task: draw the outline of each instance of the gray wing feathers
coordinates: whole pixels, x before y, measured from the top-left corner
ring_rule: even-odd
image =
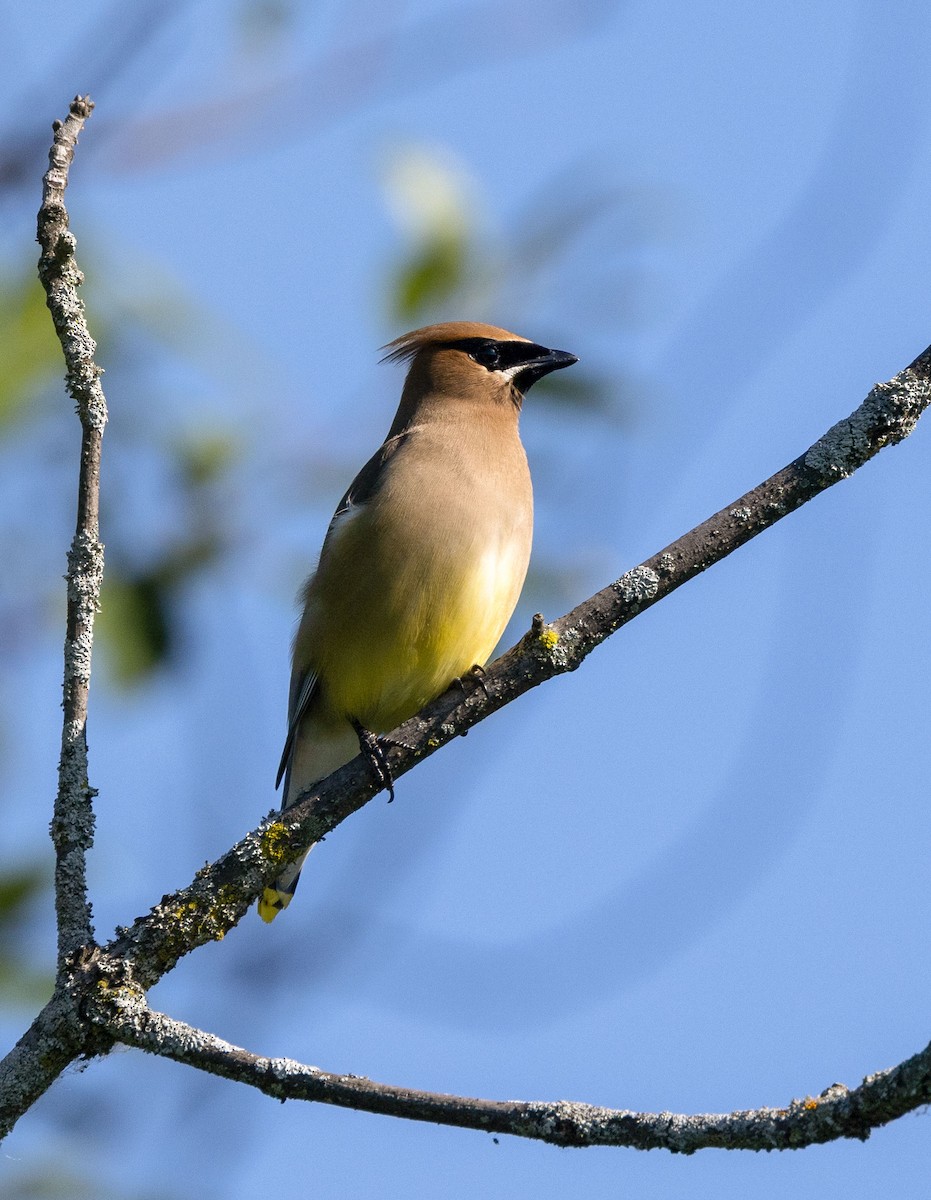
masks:
[[[379,449],[361,469],[340,501],[338,505],[331,524],[353,507],[363,504],[372,498],[382,482],[384,468],[396,452],[401,448],[412,432],[411,427],[385,441]]]
[[[372,498],[382,481],[385,466],[406,441],[413,429],[409,428],[388,439],[362,468],[339,503],[330,524],[327,536],[328,541],[337,524],[352,508],[365,503]],[[309,671],[292,686],[292,700],[288,731],[276,779],[276,790],[288,772],[292,763],[297,731],[301,722],[306,714],[317,690],[318,680],[316,673]],[[284,796],[287,802],[287,782]]]
[[[288,731],[276,779],[276,789],[280,786],[282,778],[290,767],[298,728],[309,707],[317,688],[318,678],[315,672],[308,672],[301,679],[295,693],[295,698],[290,719]]]

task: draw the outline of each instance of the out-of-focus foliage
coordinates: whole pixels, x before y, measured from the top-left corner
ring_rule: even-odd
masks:
[[[42,289],[38,282],[34,265],[27,270],[14,267],[0,286],[0,437],[8,426],[23,416],[40,387],[61,370],[60,352]]]
[[[83,292],[111,410],[105,445],[101,521],[107,563],[95,655],[94,689],[142,689],[181,660],[189,606],[198,583],[243,545],[243,496],[252,482],[257,443],[226,414],[247,411],[241,395],[275,392],[257,346],[154,262],[137,246],[119,246],[108,228],[96,229],[81,220],[79,258],[89,280]],[[357,67],[360,55],[385,53],[400,30],[420,74],[407,73],[406,89],[444,70],[441,49],[463,22],[471,28],[497,9],[484,3],[423,15],[389,7],[322,50],[310,65],[289,62],[286,41],[298,7],[281,0],[241,3],[219,36],[228,37],[234,63],[260,65],[251,84],[248,68],[218,70],[221,87],[242,88],[234,106],[227,92],[180,99],[168,114],[108,105],[105,85],[91,85],[100,106],[81,148],[80,168],[92,173],[101,148],[111,171],[152,170],[191,155],[221,157],[294,137],[293,113],[299,108],[311,124],[368,104],[379,85]],[[607,207],[597,186],[579,211],[553,190],[530,199],[527,210],[498,228],[483,208],[484,191],[466,167],[440,148],[401,149],[387,161],[384,196],[405,233],[398,254],[378,279],[388,337],[429,321],[459,316],[496,321],[536,335],[543,296],[568,292],[561,279],[579,238],[596,236]],[[60,352],[32,263],[0,263],[0,450],[24,459],[30,474],[68,505],[77,473],[79,429],[65,392]],[[36,926],[30,907],[50,909],[51,846],[41,867],[0,866],[0,1007],[33,1010],[49,995],[51,980],[33,969],[22,931]],[[270,493],[285,478],[274,522],[302,521],[316,494],[338,495],[346,468],[339,446],[326,444],[308,472],[305,444],[291,458],[285,445],[264,477]],[[116,81],[161,38],[183,37],[184,5],[145,2],[130,11],[120,30],[75,54],[84,67],[110,55],[110,81]],[[29,574],[27,638],[62,624],[62,569],[73,522],[69,511],[51,571],[44,558]],[[572,377],[543,381],[534,394],[594,419],[618,416],[616,394],[584,363]],[[7,1182],[4,1194],[33,1200],[115,1196],[110,1189],[58,1163]],[[24,125],[0,146],[0,201],[36,184],[47,135]],[[530,55],[544,25],[535,23],[518,42],[486,37],[474,48],[474,60]],[[573,565],[538,561],[534,570],[557,586]],[[28,532],[16,534],[16,552],[26,560],[35,552]],[[216,113],[238,111],[234,139]],[[201,396],[236,397],[230,405],[200,403]],[[596,5],[580,8],[579,24],[591,24]],[[51,1122],[74,1119],[65,1102]],[[347,82],[334,104],[333,78]],[[117,1131],[95,1129],[96,1136],[118,1139]],[[0,638],[0,663],[12,648]],[[571,287],[571,294],[586,298],[585,286]],[[301,482],[289,490],[288,474]]]
[[[196,432],[166,432],[147,401],[148,381],[173,360],[196,372],[215,373],[218,388],[234,386],[243,349],[217,319],[153,267],[132,276],[142,281],[128,295],[117,273],[97,258],[85,300],[110,383],[119,374],[119,406],[107,434],[107,458],[111,472],[138,455],[142,464],[125,469],[115,513],[106,485],[103,498],[107,569],[99,627],[100,644],[109,680],[121,687],[139,686],[177,651],[184,589],[221,555],[234,533],[220,494],[225,480],[233,481],[239,445],[234,432],[216,422]],[[536,291],[555,286],[576,239],[597,235],[598,221],[635,201],[590,184],[584,197],[568,200],[557,185],[537,196],[520,218],[518,229],[493,234],[486,226],[479,187],[466,169],[441,148],[407,147],[390,156],[385,173],[385,199],[404,231],[403,250],[387,270],[384,286],[391,331],[457,315],[506,314],[520,328]],[[43,297],[30,269],[21,268],[0,297],[0,437],[29,437],[22,424],[31,409],[49,413],[52,394],[58,405],[62,388],[60,354]],[[544,380],[534,394],[537,403],[549,401],[601,419],[623,417],[616,388],[583,364],[571,377]],[[134,478],[156,471],[170,489],[159,501],[163,509],[180,515],[168,533],[158,540],[138,536],[135,527],[152,497],[138,498]]]
[[[465,173],[444,156],[418,147],[411,147],[391,157],[385,176],[386,196],[398,221],[408,230],[408,245],[388,278],[388,303],[392,320],[403,326],[416,324],[432,307],[441,306],[463,288],[478,265],[477,230],[469,195],[470,187]]]
[[[587,179],[584,170],[576,173],[572,190],[558,179],[536,196],[515,227],[497,239],[484,228],[478,183],[447,152],[437,147],[405,146],[389,157],[384,173],[385,198],[406,239],[403,250],[386,275],[386,307],[393,324],[401,329],[455,317],[479,319],[485,314],[504,311],[515,325],[548,289],[566,289],[560,275],[579,240],[597,236],[608,222],[612,233],[605,247],[605,278],[575,281],[574,290],[579,306],[599,309],[598,288],[615,295],[637,288],[632,262],[647,235],[644,197]],[[549,399],[602,419],[626,419],[631,397],[641,389],[613,375],[609,381],[584,364],[572,372],[546,377],[533,392],[536,401]],[[610,308],[600,313],[600,322],[615,325],[628,316]]]
[[[35,863],[8,868],[0,874],[0,1004],[24,1008],[33,1008],[47,1000],[52,990],[52,975],[34,971],[27,966],[17,936],[31,904],[48,888],[50,872],[43,864]]]
[[[168,1193],[141,1193],[118,1190],[101,1185],[100,1180],[91,1180],[75,1171],[56,1166],[41,1170],[31,1170],[16,1174],[6,1182],[3,1193],[4,1200],[168,1200]]]
[[[231,467],[237,452],[234,439],[226,433],[210,431],[169,440],[168,452],[175,469],[173,474],[180,507],[187,519],[186,524],[160,555],[148,556],[142,565],[117,549],[107,562],[98,627],[109,678],[122,688],[141,684],[152,671],[172,659],[179,646],[178,610],[186,585],[221,555],[231,532],[223,527],[221,508],[212,490]]]
[[[209,424],[194,413],[192,426],[171,427],[178,420],[147,405],[148,377],[170,369],[200,373],[216,368],[225,387],[239,366],[240,347],[226,329],[154,270],[140,273],[141,284],[128,297],[116,272],[112,277],[88,240],[85,251],[93,267],[84,296],[100,362],[106,364],[107,381],[118,387],[119,403],[107,431],[107,472],[102,493],[103,533],[107,551],[99,646],[111,681],[122,687],[140,684],[175,651],[178,641],[177,593],[220,554],[230,532],[220,493],[238,452],[238,437],[212,412]],[[79,428],[65,399],[61,351],[33,267],[0,273],[12,281],[0,291],[0,447],[5,441],[16,457],[33,462],[32,472],[59,481],[64,465],[58,432],[70,420],[74,454],[79,444]],[[173,529],[161,539],[139,536],[137,523],[153,500],[158,509],[179,513]],[[59,576],[47,576],[49,594],[45,602],[28,604],[34,630],[60,612]],[[139,482],[155,475],[166,482],[167,491],[157,498]],[[32,552],[32,538],[20,536],[17,554],[27,561]],[[22,625],[23,621],[3,620],[6,631]],[[15,647],[0,641],[0,654]],[[22,603],[22,597],[10,596],[8,603]],[[203,342],[216,346],[212,357]]]
[[[98,626],[103,642],[104,657],[111,680],[122,687],[140,684],[151,671],[170,659],[178,647],[177,621],[173,610],[179,599],[180,590],[198,570],[215,560],[221,550],[219,542],[209,538],[195,538],[181,543],[151,569],[135,572],[123,571],[118,561],[107,569],[101,600],[101,611]]]
[[[144,282],[125,295],[99,260],[94,260],[93,286],[85,295],[93,334],[98,340],[110,383],[119,378],[107,440],[102,519],[107,565],[97,629],[100,672],[95,681],[126,689],[142,687],[154,671],[171,665],[180,651],[186,595],[199,574],[219,561],[236,540],[235,517],[224,501],[248,452],[240,437],[212,412],[208,422],[193,412],[193,427],[167,430],[157,395],[153,416],[149,381],[171,359],[196,372],[215,372],[221,389],[234,385],[244,352],[215,315],[202,309],[155,268],[139,274]],[[522,331],[536,292],[555,286],[576,239],[597,235],[597,225],[622,202],[593,185],[585,199],[567,203],[557,187],[536,197],[514,231],[492,234],[484,223],[479,185],[443,150],[407,147],[390,158],[385,175],[385,199],[405,233],[402,251],[386,271],[383,286],[390,331],[457,316],[503,315]],[[60,405],[63,420],[73,421],[68,403],[62,405],[61,353],[32,267],[4,273],[9,282],[0,292],[0,440],[20,439],[27,448],[33,427],[24,420],[31,411],[47,413]],[[49,993],[50,981],[29,971],[13,937],[30,903],[47,889],[50,875],[36,867],[0,875],[0,1003],[19,1006],[38,1003]],[[594,419],[618,417],[617,388],[583,365],[578,371],[541,382],[533,396]],[[535,562],[535,581],[561,602],[572,563]],[[60,577],[49,577],[45,611],[56,620],[60,613]],[[313,473],[320,487],[334,488],[323,461]],[[154,475],[161,481],[155,492],[139,490],[138,479]],[[76,421],[71,434],[76,466],[78,435]],[[139,535],[154,522],[160,536]],[[48,464],[40,453],[38,470]]]
[[[101,614],[97,626],[102,639],[105,659],[109,674],[116,683],[127,686],[140,682],[167,657],[172,641],[170,629],[169,599],[160,571],[146,572],[131,576],[122,576],[112,565],[107,572],[101,598]]]
[[[214,483],[231,467],[237,452],[236,442],[227,434],[214,431],[206,431],[175,440],[175,450],[186,486],[192,489],[202,488]]]

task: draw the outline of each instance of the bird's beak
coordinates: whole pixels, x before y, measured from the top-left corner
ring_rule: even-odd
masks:
[[[570,366],[578,362],[578,357],[571,353],[559,350],[549,350],[546,354],[528,364],[538,370],[541,375]]]
[[[554,371],[568,367],[579,361],[576,355],[560,350],[548,349],[536,357],[523,362],[513,382],[522,392],[528,390],[531,385],[550,373]]]

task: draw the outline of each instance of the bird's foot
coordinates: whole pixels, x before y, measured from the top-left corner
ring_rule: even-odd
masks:
[[[484,681],[485,669],[480,664],[476,663],[469,669],[464,676],[456,676],[454,682],[462,691],[465,696],[466,692],[466,679],[476,686],[481,689],[486,699],[491,699],[486,685]]]
[[[386,739],[378,736],[363,726],[359,721],[352,719],[351,723],[358,737],[361,753],[367,758],[380,785],[388,791],[388,803],[394,801],[394,779],[387,756],[387,751],[392,743]]]

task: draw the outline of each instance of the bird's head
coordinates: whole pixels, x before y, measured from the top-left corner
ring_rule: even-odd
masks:
[[[382,361],[411,362],[404,394],[408,404],[430,394],[483,402],[511,401],[519,410],[523,396],[535,382],[551,372],[570,366],[579,360],[570,353],[548,348],[500,328],[475,322],[450,322],[425,327],[403,335],[384,347],[388,352]]]

